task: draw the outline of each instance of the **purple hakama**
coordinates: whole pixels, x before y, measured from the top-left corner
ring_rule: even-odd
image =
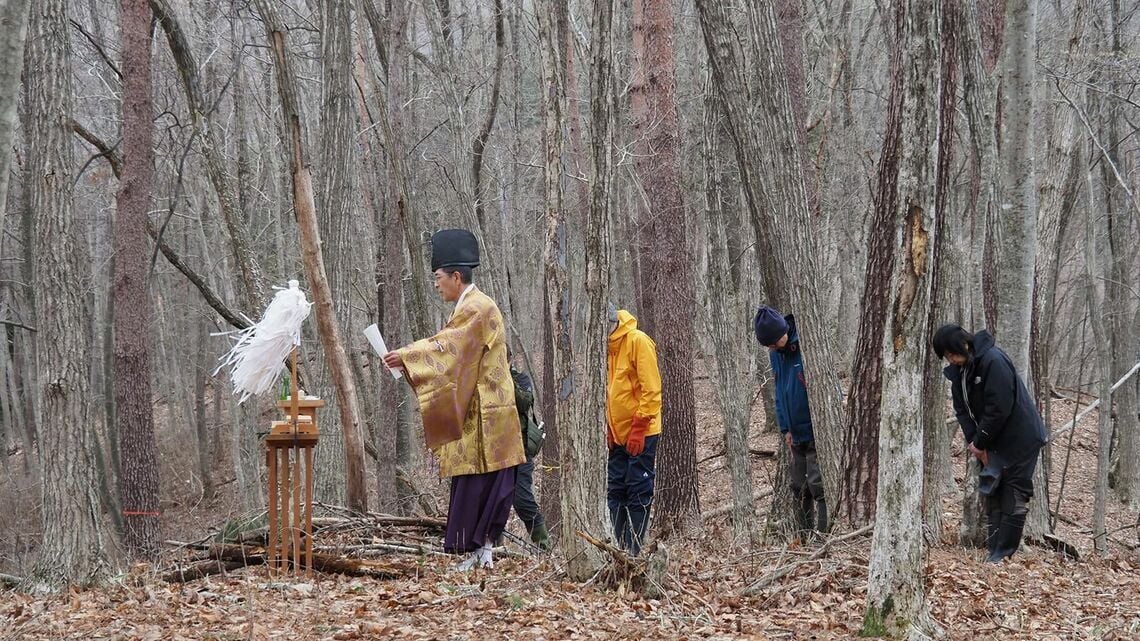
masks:
[[[487,542],[495,543],[504,530],[512,508],[517,469],[513,466],[487,473],[453,476],[444,545],[445,552],[454,553],[472,552]]]

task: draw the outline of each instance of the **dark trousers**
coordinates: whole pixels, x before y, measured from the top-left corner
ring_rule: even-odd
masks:
[[[791,449],[789,479],[792,491],[798,528],[803,531],[814,530],[825,533],[829,528],[827,509],[824,499],[824,490],[814,440],[803,443],[794,443]]]
[[[996,562],[1013,555],[1018,550],[1028,511],[1028,504],[1033,495],[1033,484],[1032,479],[1037,461],[1037,451],[1032,455],[1016,463],[1005,466],[1001,469],[1001,476],[994,490],[986,497],[988,538],[987,547],[989,554],[987,560]]]
[[[525,526],[528,533],[532,532],[536,526],[545,524],[534,493],[533,479],[534,467],[534,458],[528,456],[526,462],[516,467],[516,481],[513,505],[516,513]]]
[[[610,517],[618,544],[633,555],[638,554],[646,533],[654,491],[656,446],[660,436],[654,435],[646,438],[644,451],[639,456],[631,456],[623,446],[615,445],[609,454],[607,476],[607,499]]]
[[[824,497],[822,479],[818,463],[814,440],[802,444],[798,443],[792,445],[789,478],[794,498],[799,498],[807,494],[813,499],[821,501]]]

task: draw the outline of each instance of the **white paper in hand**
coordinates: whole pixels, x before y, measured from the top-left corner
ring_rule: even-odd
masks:
[[[372,324],[365,329],[363,333],[370,343],[378,355],[382,357],[388,353],[388,350],[376,324]],[[402,375],[402,370],[398,368],[388,368],[394,379],[400,379]]]

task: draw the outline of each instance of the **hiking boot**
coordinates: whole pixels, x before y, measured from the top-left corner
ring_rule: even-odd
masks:
[[[531,533],[531,541],[540,549],[545,552],[551,550],[553,546],[549,533],[544,523],[540,523],[535,525]]]

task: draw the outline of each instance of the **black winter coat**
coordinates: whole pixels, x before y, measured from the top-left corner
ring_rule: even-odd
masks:
[[[992,335],[985,329],[974,334],[972,354],[964,366],[948,365],[943,374],[951,381],[953,403],[957,418],[967,442],[972,442],[978,449],[995,451],[1010,465],[1035,456],[1046,441],[1045,427],[1025,384],[1017,374],[1009,357],[995,345]]]

